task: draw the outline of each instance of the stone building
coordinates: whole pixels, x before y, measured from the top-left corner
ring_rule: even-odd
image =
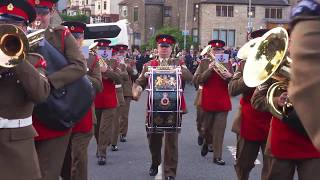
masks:
[[[251,28],[248,28],[249,16],[249,12],[248,0],[202,0],[200,4],[199,27],[199,34],[201,47],[205,46],[210,39],[219,39],[224,40],[229,47],[241,47],[247,40],[247,36]],[[262,28],[271,28],[279,26],[287,27],[289,22],[289,15],[291,7],[289,2],[285,0],[252,0],[251,15],[252,24],[251,26],[253,31]]]

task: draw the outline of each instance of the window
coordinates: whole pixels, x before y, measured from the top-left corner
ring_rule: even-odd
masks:
[[[134,22],[138,21],[138,9],[139,11],[138,7],[134,7],[133,12],[134,13],[133,16],[133,20]]]
[[[127,17],[127,12],[128,12],[127,10],[127,6],[122,6],[121,10],[120,8],[121,12],[121,13],[123,17]]]
[[[234,15],[233,10],[234,12],[234,7],[232,6],[216,6],[216,16],[221,17],[233,17]]]
[[[266,8],[265,11],[265,18],[280,19],[282,19],[282,9],[280,8]]]
[[[254,18],[255,18],[255,7],[253,6],[251,6],[251,17]],[[250,13],[249,9],[249,5],[247,8],[247,16],[248,18]]]
[[[107,2],[105,0],[104,5],[104,10],[108,9],[107,8]]]
[[[164,17],[171,17],[172,12],[172,8],[169,6],[164,6]]]
[[[222,40],[226,42],[226,46],[233,47],[235,46],[235,30],[233,29],[215,29],[213,30],[212,39],[217,40]]]
[[[90,4],[88,2],[88,0],[86,0],[86,5]]]
[[[192,28],[192,34],[193,42],[197,43],[198,41],[198,29],[194,28],[193,30]]]
[[[98,3],[98,10],[102,9],[101,8],[100,3]]]

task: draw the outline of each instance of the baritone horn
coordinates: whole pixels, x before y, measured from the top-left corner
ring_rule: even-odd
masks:
[[[17,26],[13,25],[0,25],[1,30],[0,35],[0,66],[6,68],[11,68],[17,65],[23,60],[24,60],[29,52],[29,48],[35,45],[44,38],[44,31],[46,30],[37,30],[37,31],[27,35],[25,35],[24,31]]]
[[[202,56],[207,55],[210,60],[214,62],[215,62],[215,64],[214,69],[217,74],[223,79],[226,80],[226,77],[221,73],[225,72],[229,72],[229,71],[224,65],[220,63],[215,60],[215,56],[213,55],[211,51],[212,47],[213,46],[209,45],[205,47],[200,54]]]
[[[292,108],[292,104],[287,99],[286,105],[282,109],[278,109],[276,105],[274,104],[273,99],[275,95],[279,95],[283,92],[287,90],[288,83],[290,79],[290,65],[292,61],[287,55],[289,41],[289,37],[286,29],[281,27],[277,27],[272,29],[263,35],[259,41],[255,46],[251,48],[247,58],[243,73],[243,79],[245,83],[248,87],[255,87],[262,84],[269,79],[272,78],[278,81],[270,86],[267,93],[267,100],[270,112],[277,118],[282,119],[288,112]]]

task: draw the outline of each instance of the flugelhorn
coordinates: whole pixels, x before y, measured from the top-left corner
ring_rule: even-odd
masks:
[[[0,25],[1,32],[0,33],[0,66],[2,67],[9,68],[13,67],[17,65],[23,60],[24,60],[29,52],[30,47],[34,46],[36,44],[44,38],[44,31],[46,30],[39,30],[30,34],[26,35],[25,35],[24,31],[17,26],[13,25]]]
[[[270,86],[267,95],[267,100],[269,107],[270,112],[276,117],[282,119],[283,116],[287,114],[288,110],[292,108],[292,105],[288,99],[286,104],[283,108],[279,110],[272,100],[277,95],[287,90],[287,86],[290,79],[290,65],[292,61],[287,55],[288,46],[289,42],[289,37],[286,29],[281,27],[277,27],[270,30],[262,36],[260,40],[253,47],[249,49],[248,57],[245,64],[243,73],[243,77],[245,84],[249,87],[255,87],[262,84],[269,79],[272,78],[278,81],[278,82]]]
[[[223,72],[229,72],[229,71],[224,65],[220,63],[215,60],[215,56],[213,55],[211,51],[212,47],[213,46],[209,45],[205,47],[200,54],[202,56],[207,55],[209,59],[215,63],[214,69],[217,74],[223,79],[226,80],[226,77],[224,77]]]

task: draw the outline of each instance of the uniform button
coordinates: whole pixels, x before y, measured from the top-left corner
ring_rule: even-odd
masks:
[[[0,75],[0,78],[2,78],[2,75]]]
[[[18,85],[20,82],[19,80],[16,81]]]

